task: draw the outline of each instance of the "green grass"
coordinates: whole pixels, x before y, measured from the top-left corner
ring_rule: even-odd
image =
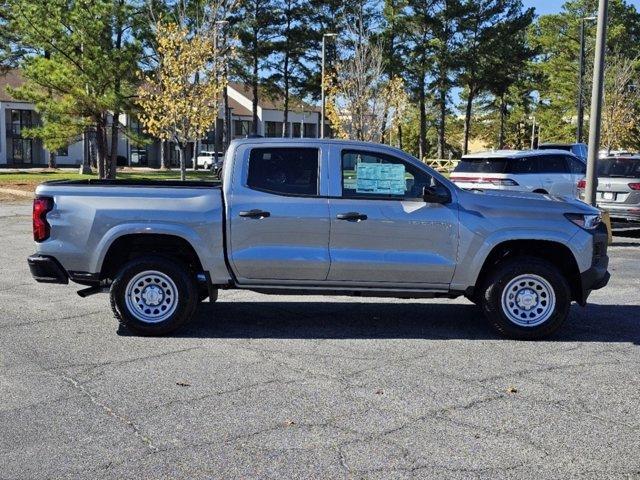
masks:
[[[25,172],[4,172],[0,171],[0,185],[8,187],[14,186],[19,187],[35,186],[43,182],[53,180],[78,180],[92,178],[97,178],[97,174],[87,175],[83,175],[68,171],[43,171]],[[139,179],[174,180],[180,179],[180,173],[178,169],[166,171],[117,171],[117,178],[133,180]],[[187,180],[214,180],[213,175],[208,171],[187,171]]]

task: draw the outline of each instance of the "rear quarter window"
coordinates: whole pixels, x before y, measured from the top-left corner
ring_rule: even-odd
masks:
[[[453,172],[468,173],[505,173],[507,166],[508,159],[504,158],[463,158],[458,163]]]

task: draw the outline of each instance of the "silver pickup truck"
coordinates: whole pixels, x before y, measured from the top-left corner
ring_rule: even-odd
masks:
[[[463,190],[416,159],[390,146],[348,141],[304,139],[247,139],[232,142],[225,158],[222,182],[116,181],[93,180],[49,182],[37,187],[32,218],[37,253],[27,259],[33,276],[38,282],[65,283],[69,280],[90,287],[77,292],[82,296],[108,290],[114,315],[131,331],[145,335],[167,334],[184,324],[194,313],[200,300],[216,301],[218,289],[246,289],[268,294],[317,294],[411,298],[452,298],[464,296],[479,306],[497,332],[513,338],[541,338],[554,332],[566,319],[572,300],[584,305],[591,290],[605,286],[608,281],[607,233],[599,211],[577,200],[522,192]]]

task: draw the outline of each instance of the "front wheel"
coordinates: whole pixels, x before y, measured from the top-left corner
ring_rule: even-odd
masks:
[[[198,302],[198,292],[196,283],[184,265],[161,257],[141,257],[131,261],[122,268],[111,286],[110,293],[111,307],[117,319],[128,329],[137,334],[150,336],[167,334],[181,327],[192,317]]]
[[[522,256],[510,259],[498,264],[487,280],[482,291],[481,304],[484,313],[493,328],[503,335],[516,339],[539,339],[550,335],[556,331],[567,318],[571,301],[570,288],[563,274],[552,264],[542,259]]]

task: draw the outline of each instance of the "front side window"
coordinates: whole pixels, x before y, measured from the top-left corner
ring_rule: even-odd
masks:
[[[564,155],[546,155],[540,157],[541,173],[555,174],[564,173],[569,173],[569,169],[566,161]]]
[[[314,148],[256,148],[250,151],[247,186],[252,189],[277,194],[287,195],[314,196],[319,194],[318,180],[319,160],[319,150]]]
[[[390,155],[361,151],[346,150],[342,152],[343,198],[414,199],[423,198],[424,187],[431,186],[434,178],[411,164]]]

